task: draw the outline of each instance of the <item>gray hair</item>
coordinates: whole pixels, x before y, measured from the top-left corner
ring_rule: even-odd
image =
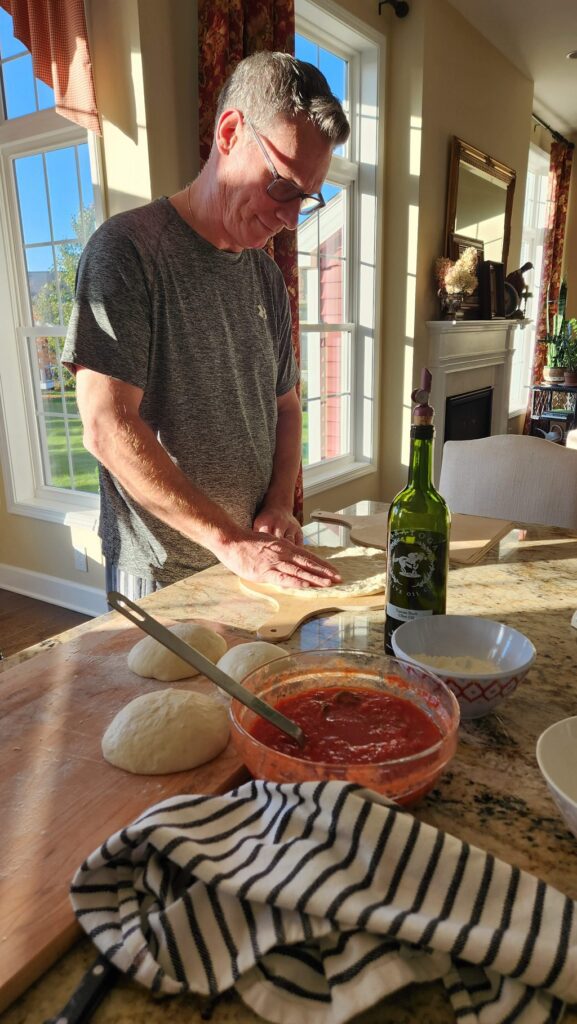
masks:
[[[233,108],[238,109],[263,131],[277,118],[293,119],[302,113],[335,147],[347,141],[350,131],[349,123],[338,98],[334,96],[325,77],[314,65],[299,60],[284,52],[260,51],[240,61],[224,85],[219,96],[216,114],[216,123],[224,111]]]

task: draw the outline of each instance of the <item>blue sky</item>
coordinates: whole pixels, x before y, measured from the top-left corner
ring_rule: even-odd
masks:
[[[50,242],[58,243],[73,237],[72,222],[82,205],[88,206],[94,203],[87,144],[76,147],[69,146],[37,155],[19,157],[14,162],[20,207],[22,230],[25,246],[35,246],[26,250],[28,269],[32,271],[50,270],[53,266],[54,256]],[[11,17],[0,7],[0,54],[7,118],[12,119],[54,106],[54,91],[33,76],[32,61],[23,44],[13,37]],[[78,165],[82,198],[79,194],[75,149],[78,154]]]

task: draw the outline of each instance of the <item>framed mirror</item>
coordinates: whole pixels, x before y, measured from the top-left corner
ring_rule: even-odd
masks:
[[[453,258],[453,236],[462,236],[468,239],[476,239],[483,247],[484,259],[501,263],[506,268],[510,237],[511,215],[516,177],[516,173],[513,169],[498,161],[455,136],[452,141],[449,170],[445,235],[445,255]]]

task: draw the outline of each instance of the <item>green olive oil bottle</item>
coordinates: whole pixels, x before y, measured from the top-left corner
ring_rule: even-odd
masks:
[[[447,504],[432,484],[433,441],[434,435],[433,419],[434,411],[428,403],[432,379],[429,370],[423,369],[421,376],[421,387],[412,392],[411,397],[416,404],[412,415],[410,461],[407,486],[393,499],[388,516],[387,566],[387,579],[385,613],[385,652],[392,654],[391,638],[395,629],[405,621],[426,615],[445,614],[449,549],[450,513]]]

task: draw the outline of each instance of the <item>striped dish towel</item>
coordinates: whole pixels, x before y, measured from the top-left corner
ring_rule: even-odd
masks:
[[[176,796],[151,808],[90,855],[74,876],[70,895],[78,920],[100,950],[121,970],[158,994],[191,992],[214,998],[232,986],[257,1014],[279,1024],[340,1024],[408,983],[443,978],[460,1024],[551,1024],[560,1020],[565,1003],[577,1001],[577,904],[539,880],[450,835],[418,821],[373,792],[345,782],[282,784],[253,781],[223,796]]]

